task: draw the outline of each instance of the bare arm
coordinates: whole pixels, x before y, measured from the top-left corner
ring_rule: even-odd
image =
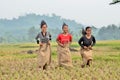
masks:
[[[57,38],[56,40],[57,44],[60,46],[64,47],[64,45],[60,43],[60,42]]]

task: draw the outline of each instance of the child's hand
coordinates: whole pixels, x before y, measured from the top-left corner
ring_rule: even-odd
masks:
[[[87,49],[89,47],[84,46],[84,49]]]
[[[58,44],[62,47],[64,47],[64,44],[60,44],[62,43]]]
[[[48,45],[50,45],[50,41],[48,41]]]
[[[43,43],[39,43],[40,46],[43,46]]]
[[[88,48],[92,50],[92,46],[88,46],[90,47]]]

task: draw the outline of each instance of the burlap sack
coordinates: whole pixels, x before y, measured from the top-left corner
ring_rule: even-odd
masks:
[[[62,47],[58,45],[57,49],[58,55],[58,62],[59,66],[66,67],[73,67],[72,63],[71,54],[69,48],[69,46],[67,45],[64,47]]]
[[[92,60],[92,50],[90,49],[84,49],[82,48],[80,52],[83,62],[83,64],[87,64],[88,59],[89,60]]]
[[[51,61],[51,49],[50,45],[49,45],[46,43],[45,43],[41,46],[40,47],[38,55],[38,64],[41,68],[42,67],[46,65],[49,65]]]

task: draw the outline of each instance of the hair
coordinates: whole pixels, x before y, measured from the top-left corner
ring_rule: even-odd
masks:
[[[43,25],[47,25],[45,21],[43,20],[42,19],[40,26],[41,29],[43,26]]]
[[[86,30],[88,29],[92,27],[88,26],[87,26],[84,31],[84,29],[82,29],[82,35],[86,35]]]
[[[90,28],[92,27],[88,26],[87,26],[85,30],[89,29]]]
[[[69,26],[65,23],[63,23],[62,28],[62,30],[65,26]]]
[[[86,33],[83,27],[82,31],[82,35],[85,35]]]

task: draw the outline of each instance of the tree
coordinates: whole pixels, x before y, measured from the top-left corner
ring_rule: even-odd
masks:
[[[120,2],[120,0],[113,0],[112,4],[111,2],[110,5],[115,4]]]
[[[113,24],[111,25],[106,26],[108,27],[103,27],[99,30],[98,35],[100,40],[119,40],[120,39],[120,35],[119,34],[120,28],[117,26]]]
[[[33,42],[35,38],[36,34],[37,36],[37,31],[34,26],[32,27],[28,30],[28,38],[30,42]]]
[[[4,38],[2,37],[0,37],[0,43],[4,42]]]

